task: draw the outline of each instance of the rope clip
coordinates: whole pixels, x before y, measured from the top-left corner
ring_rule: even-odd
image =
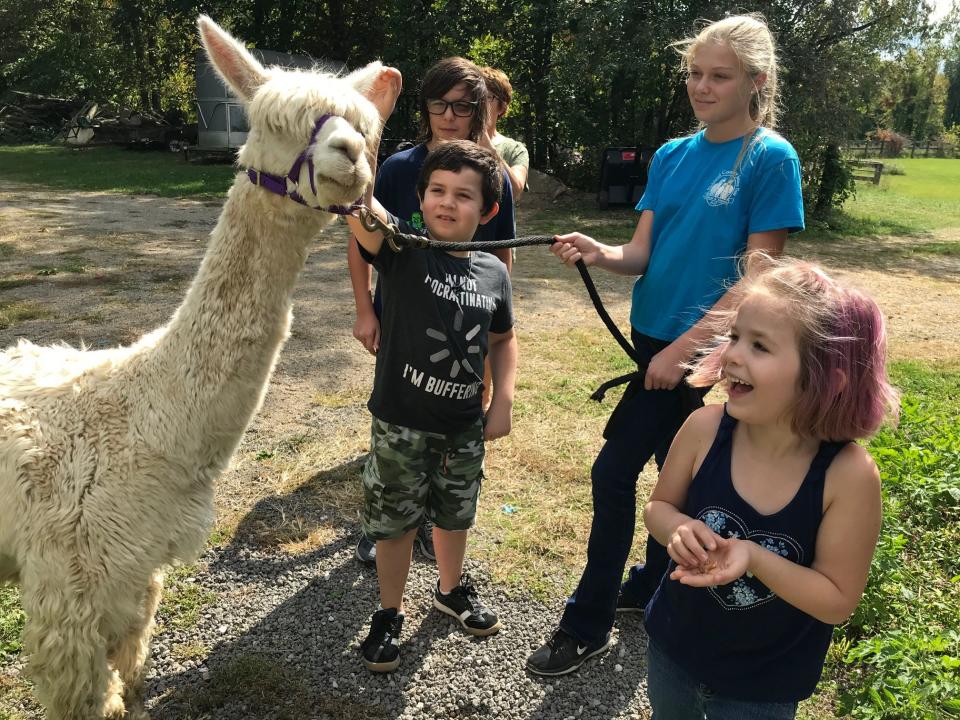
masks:
[[[395,252],[400,252],[403,248],[395,242],[395,238],[399,233],[399,227],[394,223],[385,223],[368,207],[364,205],[358,208],[358,218],[363,228],[369,232],[378,232],[382,233],[391,250]]]

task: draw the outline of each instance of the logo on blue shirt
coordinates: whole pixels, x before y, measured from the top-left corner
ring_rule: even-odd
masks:
[[[732,203],[740,189],[740,179],[738,174],[728,170],[721,172],[713,182],[708,187],[704,195],[704,200],[712,207],[727,205]]]

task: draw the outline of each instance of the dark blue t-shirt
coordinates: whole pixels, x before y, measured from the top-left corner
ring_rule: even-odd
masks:
[[[505,333],[513,327],[511,284],[505,265],[490,253],[472,252],[466,257],[455,256],[441,249],[406,248],[396,253],[385,242],[375,257],[360,246],[361,255],[379,271],[382,294],[381,341],[377,355],[373,390],[367,406],[372,415],[385,422],[427,432],[447,434],[467,428],[482,416],[483,367],[488,348],[488,332]],[[407,222],[391,217],[405,234],[416,232]]]
[[[782,600],[752,575],[744,575],[730,584],[708,588],[690,587],[668,577],[676,566],[673,560],[646,610],[645,621],[648,635],[665,654],[718,696],[753,702],[798,702],[812,695],[821,674],[833,628]],[[683,513],[703,522],[721,537],[745,538],[800,565],[810,567],[815,557],[817,535],[822,518],[824,482],[828,466],[847,442],[822,442],[796,495],[782,510],[766,516],[756,511],[734,488],[731,473],[732,440],[737,421],[724,411],[715,440],[689,488]]]

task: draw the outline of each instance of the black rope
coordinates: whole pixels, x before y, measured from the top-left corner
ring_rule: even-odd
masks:
[[[449,251],[487,251],[519,247],[539,245],[551,245],[555,242],[553,236],[535,235],[509,239],[490,241],[447,242],[433,240],[426,236],[397,232],[393,236],[394,241],[399,245],[423,249],[430,248],[439,248]]]
[[[645,373],[646,366],[635,349],[624,336],[607,312],[585,264],[582,259],[576,262],[576,266],[596,311],[612,336],[626,353],[639,366],[637,371],[618,377],[603,384],[591,395],[591,399],[598,402],[602,401],[607,390],[635,379],[642,378]],[[420,248],[441,248],[448,251],[487,251],[517,247],[540,245],[552,245],[555,241],[553,236],[536,235],[493,241],[452,242],[436,241],[425,236],[396,232],[392,238],[397,245]]]

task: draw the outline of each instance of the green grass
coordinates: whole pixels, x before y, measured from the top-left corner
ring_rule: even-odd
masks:
[[[202,612],[216,602],[216,594],[189,580],[196,571],[196,567],[191,565],[174,568],[167,573],[164,583],[162,600],[158,614],[158,619],[163,625],[177,629],[193,627],[196,623]]]
[[[33,184],[66,190],[117,192],[127,194],[153,194],[169,197],[222,197],[232,182],[236,170],[230,165],[195,165],[186,163],[181,155],[167,152],[141,152],[106,146],[77,150],[57,145],[15,145],[0,147],[0,180],[19,183]]]
[[[868,183],[857,183],[855,197],[847,201],[842,212],[833,213],[829,219],[829,234],[844,236],[885,235],[924,235],[943,228],[960,227],[960,159],[883,159],[884,163],[895,165],[903,171],[902,175],[883,175],[879,187]],[[814,234],[825,229],[813,227]],[[955,246],[951,254],[957,251]]]
[[[0,653],[12,653],[17,652],[21,649],[20,636],[25,620],[25,616],[19,604],[19,591],[13,586],[0,586]]]
[[[49,311],[42,306],[31,302],[4,301],[0,300],[0,330],[6,329],[22,321],[42,318],[49,315]]]
[[[884,521],[867,588],[856,612],[849,622],[837,629],[825,677],[835,683],[842,714],[866,720],[925,720],[929,718],[960,718],[960,632],[956,626],[960,604],[960,555],[955,551],[960,542],[960,421],[960,368],[935,367],[910,361],[892,366],[892,378],[903,394],[899,428],[882,430],[869,445],[881,471],[884,497]]]
[[[631,207],[618,207],[602,211],[587,203],[578,201],[561,200],[546,211],[525,213],[519,230],[522,235],[545,235],[564,234],[576,231],[582,232],[601,242],[612,244],[623,244],[631,238],[640,215]]]

